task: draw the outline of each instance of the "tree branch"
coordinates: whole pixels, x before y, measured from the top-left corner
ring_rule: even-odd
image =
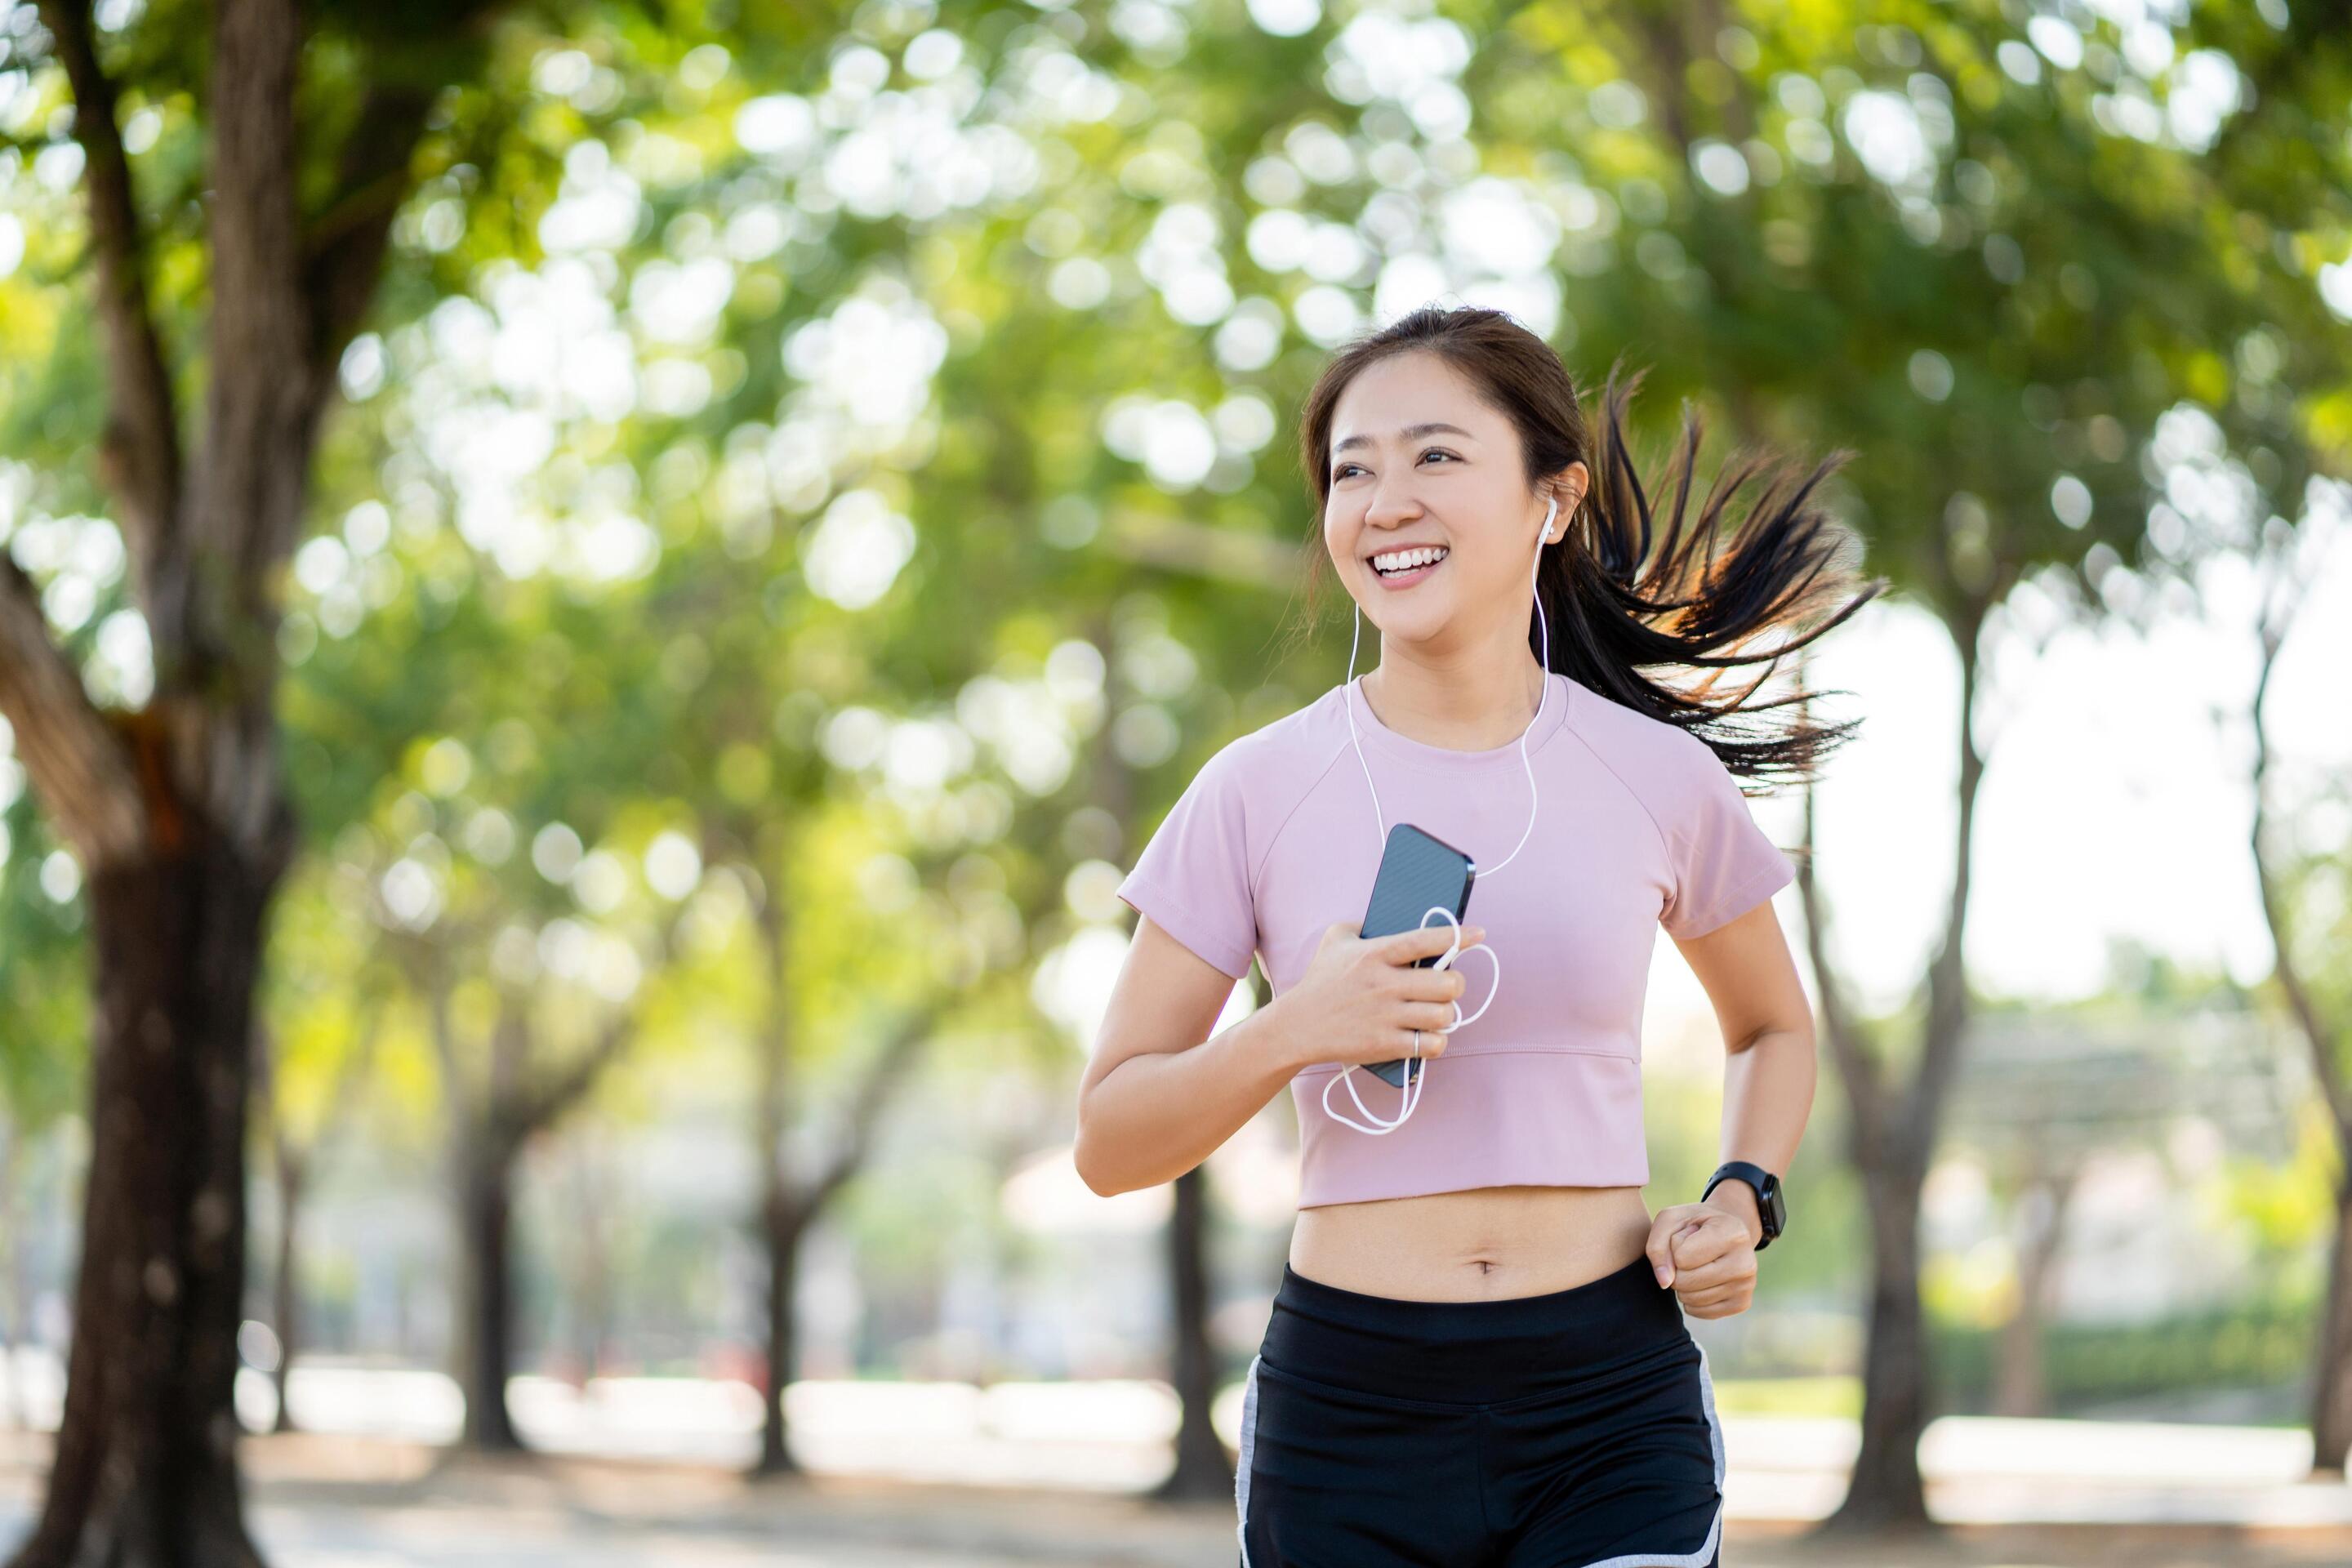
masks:
[[[2250,841],[2262,909],[2274,948],[2274,973],[2310,1051],[2315,1071],[2337,1132],[2339,1147],[2352,1150],[2352,1084],[2347,1084],[2338,1036],[2309,984],[2295,954],[2286,900],[2263,847],[2269,826],[2266,787],[2271,758],[2264,706],[2268,687],[2302,597],[2298,591],[2283,585],[2276,610],[2265,616],[2261,630],[2262,658],[2249,711],[2255,747],[2252,775],[2254,809]],[[2282,584],[2293,582],[2290,574],[2281,573]]]
[[[0,547],[0,706],[14,731],[15,749],[52,821],[89,869],[135,858],[148,839],[139,776],[130,750],[88,698],[79,674],[50,637],[36,587],[4,547]]]
[[[816,1213],[862,1166],[867,1156],[874,1130],[898,1082],[931,1037],[938,1015],[927,1006],[903,1019],[866,1074],[853,1098],[845,1141],[829,1164],[806,1192],[800,1207],[804,1215]]]
[[[311,392],[308,418],[313,429],[334,391],[340,361],[378,292],[392,226],[415,187],[414,163],[434,106],[449,82],[464,76],[504,0],[445,0],[419,20],[433,35],[425,43],[407,34],[373,39],[367,63],[370,80],[352,127],[340,149],[334,199],[309,223],[303,247],[302,284],[310,312]],[[461,67],[449,46],[458,40]]]
[[[551,1079],[517,1093],[510,1114],[499,1119],[518,1144],[561,1117],[583,1098],[606,1068],[621,1056],[636,1033],[637,1022],[634,1014],[606,1022],[593,1045],[575,1058]]]
[[[394,220],[413,189],[412,163],[437,92],[398,81],[371,84],[341,154],[337,202],[310,225],[302,266],[303,289],[309,303],[310,401],[306,422],[314,428],[333,389],[341,359],[376,294]]]
[[[551,1079],[536,1085],[518,1085],[509,1098],[510,1110],[502,1115],[493,1107],[492,1116],[518,1144],[559,1119],[591,1090],[601,1075],[621,1056],[641,1029],[644,992],[655,975],[670,963],[688,903],[682,901],[672,906],[662,923],[652,959],[646,966],[646,978],[630,1005],[601,1029],[594,1043]]]
[[[1814,974],[1822,1037],[1827,1041],[1853,1118],[1852,1140],[1859,1162],[1872,1166],[1887,1132],[1887,1096],[1880,1069],[1861,1041],[1853,1016],[1829,952],[1829,912],[1816,879],[1814,864],[1815,792],[1809,784],[1804,793],[1804,852],[1798,865],[1797,886],[1805,920],[1807,953]]]
[[[158,558],[169,552],[182,480],[182,455],[170,378],[152,311],[144,277],[144,243],[118,123],[116,89],[99,62],[89,0],[40,0],[39,14],[52,36],[75,100],[74,131],[84,155],[90,228],[98,264],[97,298],[108,359],[110,404],[100,459],[102,479],[118,502],[143,607]]]

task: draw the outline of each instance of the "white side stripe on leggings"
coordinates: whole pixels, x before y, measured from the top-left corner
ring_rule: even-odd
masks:
[[[1262,1356],[1254,1356],[1246,1375],[1240,1426],[1235,1482],[1235,1500],[1237,1518],[1236,1537],[1241,1548],[1241,1568],[1249,1568],[1246,1535],[1247,1504],[1257,1405],[1257,1368]]]
[[[1716,1489],[1718,1494],[1717,1508],[1706,1536],[1696,1552],[1688,1554],[1638,1553],[1615,1557],[1588,1564],[1586,1568],[1706,1568],[1718,1549],[1724,1521],[1724,1489],[1727,1473],[1722,1429],[1717,1410],[1705,1348],[1701,1343],[1698,1370],[1704,1411],[1709,1428]]]

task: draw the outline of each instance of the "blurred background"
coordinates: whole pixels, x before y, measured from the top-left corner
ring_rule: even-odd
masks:
[[[2306,0],[1429,4],[1429,0],[863,0],[0,1],[0,1544],[25,1563],[1231,1563],[1237,1407],[1296,1213],[1297,1127],[1286,1096],[1177,1184],[1102,1199],[1072,1169],[1076,1087],[1133,919],[1111,889],[1203,758],[1342,678],[1348,602],[1302,594],[1319,533],[1295,454],[1297,405],[1351,336],[1432,300],[1507,309],[1593,384],[1617,359],[1646,369],[1636,435],[1657,460],[1685,399],[1708,421],[1703,475],[1744,447],[1856,454],[1826,495],[1897,589],[1816,647],[1804,679],[1862,731],[1814,788],[1752,803],[1807,874],[1776,900],[1820,1013],[1822,1089],[1752,1308],[1691,1327],[1709,1351],[1728,1435],[1731,1556],[1742,1562],[2346,1562],[2352,1554],[2352,23]],[[1696,983],[1661,935],[1643,1035],[1653,1207],[1691,1200],[1717,1157],[1723,1044]]]

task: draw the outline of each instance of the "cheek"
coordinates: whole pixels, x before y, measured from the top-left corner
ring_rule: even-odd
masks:
[[[1326,513],[1322,537],[1333,568],[1344,578],[1351,577],[1350,566],[1361,530],[1356,525],[1342,520],[1333,513]]]

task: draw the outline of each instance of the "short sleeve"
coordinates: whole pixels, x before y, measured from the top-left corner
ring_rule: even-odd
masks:
[[[1204,763],[1158,827],[1117,891],[1117,896],[1174,936],[1181,943],[1222,972],[1237,979],[1246,976],[1257,941],[1255,911],[1251,891],[1243,769],[1234,742]]]
[[[1690,743],[1690,774],[1674,794],[1680,803],[1667,834],[1675,887],[1659,919],[1669,935],[1682,942],[1704,935],[1754,908],[1795,879],[1795,866],[1755,822],[1737,782],[1712,749],[1695,736],[1685,735]]]

